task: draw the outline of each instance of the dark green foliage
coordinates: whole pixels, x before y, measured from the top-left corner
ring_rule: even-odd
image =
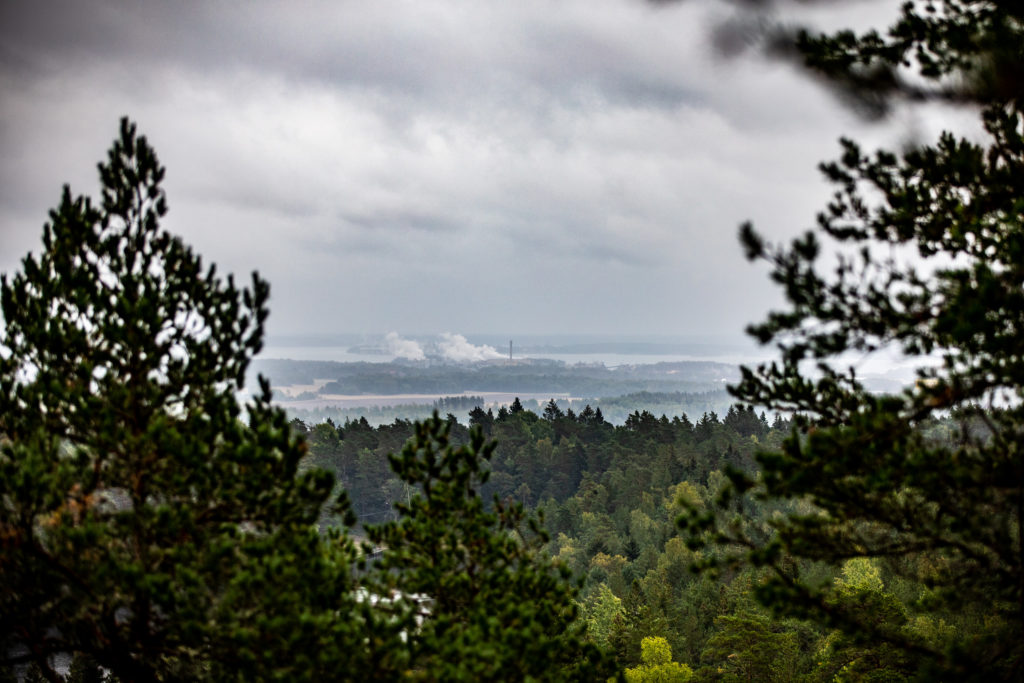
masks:
[[[490,436],[495,419],[493,411],[489,409],[485,412],[479,405],[469,412],[469,427],[477,427],[481,429],[485,435]]]
[[[579,492],[586,472],[603,479],[615,492],[617,506],[627,506],[639,498],[644,486],[655,485],[660,492],[684,479],[704,483],[709,473],[728,464],[752,471],[755,443],[746,435],[710,416],[702,420],[703,443],[695,444],[693,424],[684,416],[671,419],[635,411],[625,426],[615,427],[602,420],[599,410],[585,408],[573,419],[568,414],[547,420],[526,408],[501,418],[479,409],[470,414],[470,425],[480,427],[498,442],[494,458],[486,466],[491,473],[480,489],[485,500],[495,494],[503,499],[510,496],[531,506],[548,499],[561,502]],[[413,423],[401,420],[374,428],[361,420],[338,426],[325,422],[308,428],[310,443],[309,462],[334,472],[349,494],[353,511],[368,524],[392,518],[394,497],[388,498],[386,492],[402,485],[387,465],[387,453],[397,452],[414,433]],[[456,446],[469,440],[465,426],[452,424],[450,438]],[[750,415],[758,429],[764,424],[750,412],[736,408],[734,412]],[[782,435],[765,433],[763,438],[778,441]]]
[[[780,612],[812,617],[861,641],[895,649],[894,660],[912,658],[912,669],[945,679],[1020,680],[1024,673],[1024,558],[1022,554],[1024,339],[1024,204],[1024,116],[1021,111],[1022,16],[1019,3],[979,1],[908,3],[887,36],[846,32],[815,38],[804,35],[797,45],[811,66],[885,107],[892,97],[945,97],[977,103],[987,136],[978,142],[945,133],[936,142],[898,155],[885,150],[869,155],[845,139],[840,160],[821,166],[837,193],[818,219],[819,230],[796,239],[788,248],[769,245],[747,225],[740,234],[748,256],[768,261],[790,304],[749,329],[754,337],[778,347],[781,360],[749,371],[732,391],[740,400],[797,415],[796,430],[780,450],[760,454],[761,477],[733,473],[717,515],[692,508],[684,524],[691,534],[722,543],[718,564],[747,563],[774,568],[773,579],[755,588],[760,599]],[[856,608],[836,597],[836,586],[807,579],[808,561],[834,564],[855,557],[879,558],[891,577],[907,587],[899,610],[933,619],[977,618],[974,629],[956,631],[948,638],[925,638],[896,619],[878,619],[879,608]],[[931,360],[914,387],[893,396],[872,395],[844,363],[843,353],[869,354],[884,348]],[[751,499],[782,506],[767,535],[733,515],[749,509]],[[819,258],[829,240],[840,255],[829,274]],[[935,417],[952,414],[953,433],[935,434]]]
[[[887,5],[895,18],[888,30],[842,30],[826,35],[787,23],[773,22],[765,12],[750,21],[732,19],[717,29],[716,42],[729,53],[742,45],[760,41],[768,55],[788,59],[818,74],[843,102],[868,119],[879,119],[893,112],[897,106],[927,102],[963,105],[999,106],[1007,102],[1019,108],[1024,99],[1024,10],[1016,0],[924,0]],[[756,1],[745,4],[752,8],[773,3]]]
[[[754,603],[754,593],[763,590],[765,574],[751,571],[695,578],[689,567],[703,555],[689,551],[681,538],[675,537],[675,501],[682,498],[705,510],[726,477],[718,470],[726,464],[751,469],[756,444],[778,444],[786,434],[770,430],[756,441],[720,421],[705,420],[710,436],[700,444],[694,443],[692,426],[685,419],[644,419],[654,428],[644,434],[630,427],[605,425],[585,438],[582,432],[553,443],[553,434],[568,415],[552,423],[524,410],[500,425],[502,439],[490,457],[487,480],[475,488],[522,500],[538,500],[556,537],[547,548],[578,575],[586,575],[585,618],[602,644],[610,643],[619,654],[619,667],[635,664],[640,640],[657,633],[665,637],[679,658],[697,669],[698,678],[713,678],[731,671],[768,671],[770,675],[828,681],[838,674],[890,681],[928,670],[919,656],[908,654],[891,645],[792,620],[773,620]],[[870,581],[846,580],[846,569],[842,579],[855,588],[832,594],[831,610],[871,616],[877,625],[904,634],[907,638],[939,644],[953,633],[975,633],[984,627],[984,617],[967,613],[923,621],[902,605],[920,597],[921,585],[902,581],[886,569],[884,573],[893,588],[882,589],[880,574]],[[745,529],[753,538],[768,539],[773,516],[793,508],[751,500],[744,503]],[[552,495],[550,484],[559,468],[577,460],[582,470],[578,484],[566,494]],[[816,585],[833,580],[838,571],[802,561],[789,567],[798,570]],[[373,440],[382,442],[414,435],[413,424],[398,423],[373,429]],[[939,441],[953,438],[958,418],[929,421],[928,437]],[[742,667],[725,645],[738,632],[760,635],[743,650]],[[598,596],[621,599],[620,614],[592,609]],[[403,620],[398,617],[379,637],[381,644],[398,637]],[[384,477],[386,454],[381,445],[373,452],[374,466]],[[455,437],[455,426],[445,421],[450,445],[457,447],[467,439]],[[674,436],[669,444],[658,443],[659,433],[666,423]],[[971,431],[977,436],[985,436],[984,423],[971,419]],[[395,479],[412,497],[418,488]],[[382,484],[366,484],[373,497]],[[742,626],[752,613],[757,624]],[[707,647],[713,637],[718,649]]]
[[[784,683],[794,680],[797,649],[796,637],[793,633],[787,632],[778,624],[774,625],[767,616],[750,611],[741,611],[731,615],[722,615],[715,620],[716,631],[709,639],[702,655],[703,661],[712,663],[707,678],[723,682],[746,681],[758,681]]]
[[[525,409],[492,425],[499,440],[489,461],[479,463],[488,476],[475,487],[485,502],[496,493],[503,502],[507,497],[540,506],[556,538],[547,547],[579,576],[588,576],[588,597],[602,583],[631,606],[630,621],[620,621],[615,643],[623,653],[619,665],[635,663],[641,639],[656,633],[667,637],[674,651],[696,666],[717,617],[732,612],[735,600],[720,593],[726,585],[704,579],[694,580],[689,567],[696,558],[675,535],[675,499],[684,491],[704,500],[709,496],[704,484],[716,488],[727,459],[752,469],[755,443],[722,422],[708,423],[709,439],[695,445],[692,424],[685,418],[642,416],[637,423],[651,428],[615,427],[597,419],[597,411],[585,409],[572,421],[568,414],[551,422]],[[414,496],[418,488],[387,475],[387,441],[417,436],[413,424],[403,422],[372,429],[377,448],[358,457],[357,472],[379,473],[350,489],[355,509],[361,509],[393,480]],[[468,437],[457,434],[455,426],[445,421],[450,446],[467,445]],[[610,615],[596,627],[606,642],[613,623]],[[346,424],[340,447],[347,450],[352,428]],[[776,443],[782,435],[769,432],[763,441]],[[316,447],[311,446],[311,458],[322,463]],[[801,643],[801,657],[814,644]],[[695,483],[681,488],[676,485],[685,479]],[[381,517],[368,516],[367,523],[380,521]],[[578,429],[559,431],[571,423]],[[394,500],[404,504],[408,499],[402,495]],[[635,578],[638,592],[629,590]],[[792,666],[806,668],[802,659]]]
[[[32,662],[50,678],[53,654],[83,654],[124,681],[213,677],[300,680],[319,679],[349,664],[356,649],[341,647],[358,627],[344,613],[350,548],[334,536],[320,537],[313,526],[332,489],[332,477],[321,471],[297,471],[306,447],[293,436],[283,412],[270,406],[267,385],[242,416],[235,396],[251,358],[261,346],[268,286],[254,275],[251,290],[221,279],[179,240],[158,227],[167,207],[160,184],[164,173],[147,141],[125,120],[119,137],[101,168],[102,200],[98,206],[65,190],[44,231],[42,252],[24,259],[21,272],[1,282],[4,329],[0,371],[0,657]]]
[[[701,418],[694,427],[694,438],[699,443],[706,441],[711,438],[715,432],[715,427],[720,423],[716,414],[713,410],[710,414],[704,413]]]
[[[448,436],[451,424],[436,417],[415,427],[415,436],[390,463],[401,481],[417,490],[409,500],[397,503],[398,520],[365,529],[372,544],[387,548],[365,585],[374,596],[391,596],[380,612],[391,615],[379,623],[374,637],[385,643],[382,667],[421,680],[588,680],[611,673],[599,650],[583,642],[582,626],[574,622],[577,610],[567,568],[546,558],[541,549],[547,539],[537,520],[527,515],[521,505],[497,502],[488,511],[477,490],[489,474],[484,468],[495,448],[475,429],[466,444],[455,447]],[[393,647],[386,644],[396,637],[407,646]]]
[[[722,423],[743,436],[764,437],[770,429],[763,411],[759,417],[752,406],[731,406]]]
[[[667,617],[656,607],[646,600],[638,581],[634,581],[629,590],[622,600],[622,611],[614,619],[608,639],[609,645],[617,655],[620,665],[635,665],[640,663],[641,643],[645,637],[665,637],[671,635],[671,630]]]
[[[78,653],[73,658],[66,679],[66,683],[104,683],[111,680],[102,670],[92,657],[82,653]]]
[[[547,420],[552,421],[552,422],[566,416],[553,398],[545,405],[542,417]]]
[[[933,0],[926,3],[905,3],[898,19],[884,34],[871,30],[859,35],[853,31],[841,31],[831,35],[814,35],[807,31],[798,31],[793,46],[808,67],[820,73],[852,103],[869,115],[882,115],[890,112],[893,102],[935,100],[1000,106],[1006,102],[1018,108],[1024,101],[1024,11],[1015,0]]]

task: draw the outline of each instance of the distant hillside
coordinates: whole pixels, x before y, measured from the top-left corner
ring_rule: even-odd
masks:
[[[526,394],[546,393],[588,397],[607,397],[642,392],[703,392],[723,389],[725,382],[737,379],[738,371],[734,365],[708,361],[691,361],[630,365],[609,368],[601,364],[584,364],[568,365],[560,361],[533,359],[524,359],[511,362],[504,360],[462,364],[398,361],[387,363],[348,363],[319,361],[261,360],[253,362],[252,371],[269,377],[275,388],[296,386],[311,387],[306,396],[427,394],[454,395],[470,392],[520,392]]]

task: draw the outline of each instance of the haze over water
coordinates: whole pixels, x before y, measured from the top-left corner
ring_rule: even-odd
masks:
[[[305,361],[388,363],[398,360],[409,362],[426,361],[457,362],[500,361],[508,358],[510,339],[513,359],[530,359],[559,361],[568,365],[583,364],[603,365],[611,369],[622,366],[677,362],[702,361],[753,366],[778,358],[778,353],[773,347],[759,347],[751,340],[740,337],[690,336],[665,336],[645,338],[628,335],[509,335],[481,334],[401,335],[391,332],[386,334],[296,335],[272,337],[258,357],[262,359],[287,359]],[[851,354],[843,358],[836,367],[844,371],[851,365],[861,377],[885,381],[877,389],[890,390],[914,381],[916,367],[921,366],[921,359],[908,360],[890,351],[865,355]]]

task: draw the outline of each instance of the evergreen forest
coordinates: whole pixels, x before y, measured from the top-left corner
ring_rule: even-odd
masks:
[[[660,638],[679,670],[676,680],[830,681],[835,680],[914,680],[929,666],[926,656],[851,636],[837,626],[777,615],[763,606],[757,596],[769,572],[756,566],[702,574],[692,571],[709,560],[708,550],[696,548],[678,524],[681,511],[712,511],[728,478],[758,473],[757,453],[780,449],[795,427],[795,422],[777,417],[770,422],[750,407],[732,406],[723,417],[707,412],[696,420],[635,411],[622,426],[613,426],[589,406],[579,413],[561,410],[552,399],[541,414],[515,407],[494,413],[476,407],[467,426],[447,417],[452,442],[468,442],[472,428],[497,441],[486,482],[478,490],[484,500],[521,501],[541,515],[549,536],[545,551],[585,580],[576,601],[589,638],[613,656],[620,671],[644,671],[643,641]],[[875,625],[937,649],[970,633],[972,638],[992,627],[993,611],[978,604],[966,609],[923,610],[930,588],[925,582],[907,579],[907,571],[927,573],[929,567],[896,565],[890,559],[858,557],[834,564],[800,559],[798,568],[820,585],[835,585],[832,608],[869,613]],[[293,426],[307,436],[310,462],[335,473],[358,519],[374,523],[397,516],[395,505],[408,495],[407,486],[387,466],[387,453],[395,452],[414,435],[415,424],[401,420],[374,428],[361,418],[337,425],[329,421],[310,426],[295,419]],[[941,446],[993,438],[984,421],[966,411],[927,421],[918,426],[923,438]],[[806,511],[806,503],[748,500],[741,509],[744,533],[762,539],[772,537],[772,518]]]

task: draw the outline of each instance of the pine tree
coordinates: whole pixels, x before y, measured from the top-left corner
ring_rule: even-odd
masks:
[[[552,397],[546,405],[542,414],[543,419],[553,422],[565,416],[563,412]]]
[[[0,282],[4,327],[0,372],[0,666],[30,660],[50,678],[53,654],[83,654],[122,680],[143,681],[220,676],[309,680],[346,670],[360,649],[352,646],[359,627],[346,606],[350,549],[338,536],[319,537],[314,524],[333,487],[332,477],[318,470],[297,471],[305,446],[290,430],[284,412],[272,407],[266,381],[242,415],[236,398],[250,360],[262,344],[268,285],[254,274],[251,289],[238,289],[230,276],[223,281],[179,240],[158,227],[166,211],[162,168],[147,141],[124,119],[106,163],[99,165],[102,193],[99,205],[65,190],[43,233],[42,252],[24,257],[21,271]]]
[[[600,649],[584,641],[583,622],[577,619],[576,592],[567,568],[542,554],[547,538],[537,519],[527,516],[521,505],[495,502],[489,511],[477,491],[488,477],[487,465],[496,443],[486,442],[480,429],[474,429],[467,444],[456,447],[449,440],[450,423],[435,417],[417,425],[415,435],[398,456],[390,456],[392,467],[402,481],[418,490],[408,502],[397,503],[398,520],[365,529],[372,544],[388,548],[365,583],[371,595],[387,597],[369,641],[377,646],[377,676],[426,680],[591,680],[611,673]]]
[[[800,32],[794,46],[808,65],[883,113],[893,100],[945,99],[967,103],[978,111],[987,137],[975,141],[944,132],[937,141],[899,154],[884,150],[868,155],[852,140],[843,140],[840,160],[821,166],[836,195],[818,218],[818,230],[796,238],[788,248],[770,245],[747,224],[740,232],[748,257],[766,260],[790,303],[749,330],[761,343],[775,343],[782,359],[744,372],[733,392],[740,400],[794,415],[796,430],[780,452],[760,454],[762,473],[757,479],[733,471],[720,516],[692,509],[684,522],[699,546],[703,530],[722,545],[716,564],[745,563],[774,568],[773,579],[758,588],[759,599],[781,612],[811,617],[863,640],[884,643],[920,657],[935,679],[1020,680],[1024,673],[1024,559],[1021,555],[1024,489],[1024,287],[1024,117],[1020,108],[1024,99],[1024,11],[1019,3],[984,0],[906,3],[888,33],[843,31],[822,37]],[[863,611],[841,609],[833,586],[817,586],[798,571],[809,561],[839,563],[852,557],[879,558],[893,575],[919,588],[923,599],[912,607],[953,618],[974,614],[979,625],[941,643],[929,642],[891,622],[878,623]],[[868,354],[885,348],[936,361],[920,369],[917,383],[895,396],[869,393],[842,354]],[[746,494],[791,511],[773,517],[774,535],[767,543],[750,536],[729,510]],[[961,426],[954,442],[929,435],[930,418],[950,414]],[[839,253],[832,266],[820,262],[827,241]]]

